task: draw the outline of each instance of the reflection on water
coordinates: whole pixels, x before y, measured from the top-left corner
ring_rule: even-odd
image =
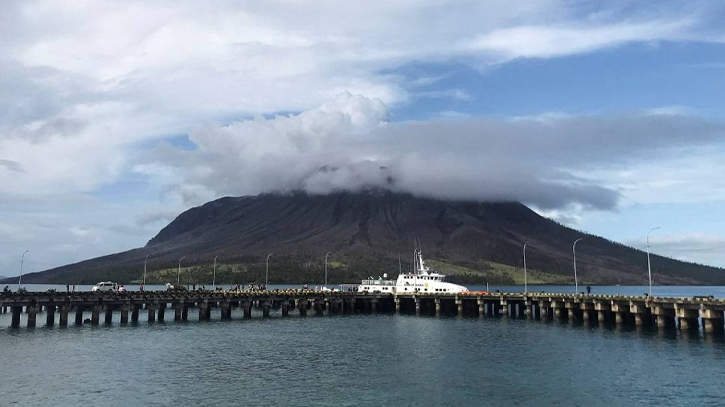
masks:
[[[232,321],[220,321],[217,314],[211,322],[136,324],[123,327],[111,325],[0,330],[1,359],[6,371],[0,386],[3,405],[46,406],[106,405],[111,406],[145,405],[150,406],[202,405],[359,406],[399,405],[466,406],[539,406],[684,405],[688,406],[723,405],[725,368],[725,345],[722,339],[699,333],[591,326],[578,324],[495,318],[443,318],[385,315],[281,318],[277,310],[270,319],[243,320],[237,313]]]

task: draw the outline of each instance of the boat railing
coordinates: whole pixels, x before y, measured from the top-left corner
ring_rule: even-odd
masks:
[[[395,286],[396,282],[393,280],[362,280],[362,285],[376,285],[391,286]]]

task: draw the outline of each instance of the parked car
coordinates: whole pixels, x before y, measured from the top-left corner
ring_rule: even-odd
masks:
[[[100,291],[113,291],[115,284],[115,283],[109,281],[107,282],[100,282],[93,286],[92,289],[93,292]]]

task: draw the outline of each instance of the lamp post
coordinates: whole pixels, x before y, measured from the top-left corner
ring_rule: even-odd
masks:
[[[216,291],[215,279],[216,267],[216,263],[218,256],[215,256],[213,266],[213,280],[212,284],[213,286],[213,290]]]
[[[144,263],[144,269],[143,282],[142,284],[145,290],[146,283],[147,267],[147,261],[149,257],[152,254],[148,254],[145,258]]]
[[[651,265],[650,259],[649,242],[649,234],[653,231],[659,229],[661,229],[661,225],[657,227],[651,228],[648,232],[646,236],[647,259],[648,266],[649,288],[649,292],[650,298],[652,295],[652,286]]]
[[[179,260],[178,266],[177,281],[177,289],[180,285],[180,268],[181,260],[186,257],[184,256],[182,256]]]
[[[21,259],[21,263],[20,274],[18,284],[18,290],[19,290],[21,286],[21,282],[23,274],[23,271],[24,257],[29,251],[30,250],[26,250],[22,255]]]
[[[523,246],[523,255],[524,275],[525,279],[524,281],[525,289],[525,293],[528,293],[527,280],[527,275],[526,256],[526,248],[529,242],[525,242]]]
[[[328,277],[328,271],[327,265],[328,257],[331,253],[332,252],[327,252],[325,256],[324,264],[325,268],[325,276],[324,287],[328,286],[327,285]]]
[[[269,253],[266,259],[266,265],[265,284],[265,290],[268,290],[268,280],[269,264],[269,260],[272,255],[272,253]]]
[[[575,293],[579,294],[578,293],[578,284],[577,276],[576,255],[576,250],[575,252],[576,244],[580,241],[584,239],[585,238],[579,238],[574,241],[573,246],[573,252],[574,268],[575,288]]]

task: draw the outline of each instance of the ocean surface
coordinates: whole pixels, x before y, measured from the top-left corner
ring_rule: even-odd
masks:
[[[630,328],[592,327],[576,324],[501,318],[470,318],[387,315],[315,316],[282,318],[278,309],[266,320],[255,310],[252,320],[244,320],[240,310],[234,310],[232,321],[220,321],[218,309],[207,323],[194,320],[198,313],[190,312],[190,322],[147,323],[143,312],[141,322],[119,327],[117,314],[111,325],[25,328],[10,329],[9,315],[0,315],[0,364],[4,372],[0,385],[0,406],[247,406],[594,406],[725,406],[725,338],[696,333],[662,332]],[[655,296],[725,295],[725,287],[655,287]],[[643,294],[648,287],[594,287],[593,293]],[[573,291],[573,287],[529,286],[529,291],[561,292]],[[490,287],[491,291],[521,291],[521,287]],[[28,285],[32,291],[44,288]],[[39,326],[45,317],[38,315]]]

